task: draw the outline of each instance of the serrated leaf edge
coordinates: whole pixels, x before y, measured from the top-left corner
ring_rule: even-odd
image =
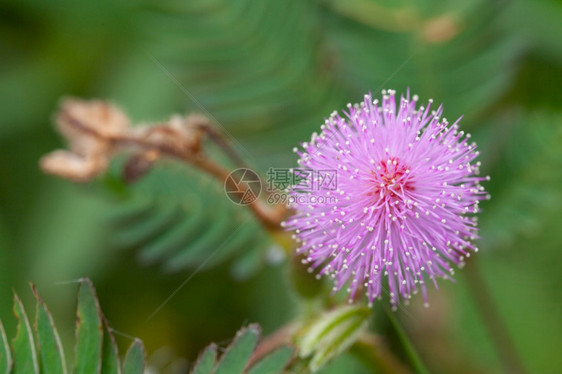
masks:
[[[63,373],[67,374],[66,360],[61,340],[55,325],[51,314],[49,310],[40,295],[34,284],[30,283],[31,290],[36,300],[36,315],[34,328],[37,335],[38,331],[38,324],[39,308],[43,308],[44,311],[52,328],[57,346],[59,350],[61,358],[62,366]],[[40,344],[39,337],[37,337],[37,350],[39,353],[41,349]]]
[[[34,341],[33,332],[26,313],[21,300],[18,295],[14,291],[14,312],[18,321],[16,334],[12,341],[12,348],[13,346],[13,342],[16,341],[22,332],[22,322],[25,326],[25,329],[29,332],[28,338],[31,344],[30,345],[34,369],[35,373],[39,374],[39,369],[37,352]],[[21,318],[18,316],[17,309],[21,312]]]

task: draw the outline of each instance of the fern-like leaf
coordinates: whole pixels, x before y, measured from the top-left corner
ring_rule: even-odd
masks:
[[[401,1],[391,5],[388,1],[358,0],[337,0],[305,2],[299,0],[254,2],[250,1],[209,0],[196,3],[163,1],[145,10],[143,19],[150,27],[152,40],[151,49],[156,59],[212,114],[246,145],[263,168],[290,160],[288,152],[297,142],[307,140],[313,131],[317,131],[322,119],[348,102],[360,100],[366,91],[387,88],[404,90],[408,87],[423,97],[447,100],[447,112],[456,117],[465,112],[467,120],[473,119],[492,105],[508,89],[509,79],[516,70],[515,59],[523,47],[522,43],[500,27],[502,21],[499,15],[504,5],[482,0],[464,1]]]
[[[111,220],[115,246],[125,248],[137,248],[139,260],[145,264],[161,263],[163,268],[168,271],[196,268],[204,264],[208,268],[230,259],[239,254],[247,254],[240,259],[245,263],[233,263],[233,273],[239,277],[244,277],[251,273],[265,261],[266,251],[270,243],[267,233],[245,208],[237,206],[227,199],[222,186],[207,176],[186,166],[173,163],[168,163],[156,166],[151,171],[135,184],[124,187],[127,192],[124,198],[115,207]],[[252,257],[255,261],[247,262]]]
[[[217,346],[213,343],[205,349],[200,356],[191,370],[191,374],[278,374],[283,372],[283,370],[288,364],[293,354],[293,349],[286,346],[281,347],[274,351],[267,354],[256,363],[250,364],[249,361],[256,348],[260,335],[260,328],[256,325],[251,325],[240,330],[232,343],[225,351],[222,356],[218,357]]]
[[[23,305],[16,293],[14,300],[14,312],[18,320],[17,332],[10,347],[0,321],[0,372],[10,374],[20,373],[25,374],[33,373],[42,374],[63,374],[67,373],[64,351],[53,319],[46,305],[33,285],[30,285],[36,300],[36,321],[33,328],[29,322]],[[100,309],[94,287],[89,279],[85,278],[80,281],[78,296],[76,334],[77,340],[74,368],[74,373],[88,373],[117,374],[121,373],[121,364],[114,339]],[[136,338],[128,352],[123,365],[123,373],[137,374],[143,372],[145,364],[144,349],[141,341]]]

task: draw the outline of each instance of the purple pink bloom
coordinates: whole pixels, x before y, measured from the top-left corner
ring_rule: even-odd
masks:
[[[310,181],[304,181],[292,187],[290,192],[296,213],[282,225],[295,232],[294,237],[299,243],[298,253],[304,256],[303,262],[320,276],[327,275],[334,279],[334,292],[346,286],[352,300],[360,289],[365,293],[370,303],[387,293],[393,306],[409,299],[420,290],[427,304],[426,284],[430,280],[437,288],[436,278],[450,279],[454,272],[452,265],[462,266],[466,258],[478,250],[470,241],[477,239],[476,214],[479,209],[479,201],[488,197],[480,182],[490,178],[478,176],[480,163],[474,161],[478,154],[475,144],[469,142],[470,135],[458,130],[460,118],[451,125],[442,115],[442,105],[432,111],[432,100],[425,106],[418,106],[418,96],[402,95],[398,101],[393,90],[382,91],[382,103],[366,94],[363,103],[354,105],[348,104],[348,110],[341,117],[336,111],[322,124],[320,134],[314,133],[310,142],[302,144],[302,149],[294,149],[300,157],[296,175],[305,170],[337,170],[337,187],[323,189],[317,176],[313,181],[313,191],[309,190]]]

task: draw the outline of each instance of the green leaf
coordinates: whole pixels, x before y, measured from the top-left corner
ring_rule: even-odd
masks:
[[[143,374],[144,371],[145,353],[144,347],[141,340],[136,339],[131,345],[128,350],[123,364],[123,374]]]
[[[94,288],[90,280],[84,277],[81,281],[78,293],[77,324],[76,329],[76,338],[77,342],[75,360],[75,374],[86,374],[99,373],[101,368],[102,347],[103,339],[103,331],[102,318]]]
[[[310,324],[305,326],[303,335],[298,343],[300,350],[300,357],[305,358],[310,357],[309,369],[314,372],[325,366],[328,362],[351,346],[366,328],[370,314],[370,310],[363,306],[343,306],[327,312],[320,316]]]
[[[46,305],[33,284],[30,285],[36,301],[36,322],[33,329],[29,323],[23,306],[17,294],[14,294],[14,312],[18,321],[16,335],[11,344],[11,350],[0,320],[0,373],[10,373],[9,368],[13,368],[11,373],[30,374],[66,374],[66,365],[64,351],[52,317]],[[100,368],[102,374],[121,374],[121,369],[117,346],[113,335],[99,307],[94,287],[89,279],[85,278],[80,280],[78,296],[76,338],[75,373],[100,373]],[[142,373],[144,365],[144,349],[140,340],[136,339],[128,351],[125,366],[129,373]],[[35,345],[33,331],[38,339]],[[107,331],[104,335],[102,327]]]
[[[160,262],[166,271],[177,271],[197,268],[205,262],[205,268],[210,268],[230,259],[236,254],[249,252],[258,249],[250,266],[239,266],[235,263],[237,276],[244,277],[253,272],[264,263],[265,249],[270,243],[269,237],[261,226],[246,209],[233,204],[224,193],[223,186],[210,177],[179,163],[170,162],[164,165],[156,165],[153,170],[134,184],[127,186],[129,190],[125,198],[120,198],[111,219],[114,223],[113,244],[119,247],[131,247],[138,248],[138,258],[143,262],[149,264]],[[111,173],[118,174],[122,164],[121,160],[116,160],[112,166]],[[209,206],[214,209],[205,209]]]
[[[12,344],[14,359],[13,374],[39,374],[39,369],[36,350],[32,330],[23,306],[17,294],[14,294],[14,312],[18,321],[16,337],[12,340]]]
[[[248,374],[274,374],[281,373],[291,358],[294,352],[292,348],[288,347],[282,347],[271,353],[253,366],[249,371]]]
[[[260,328],[256,325],[251,325],[239,331],[232,344],[228,347],[226,352],[223,355],[216,369],[215,374],[242,374],[257,344],[260,333]]]
[[[293,354],[293,349],[287,346],[283,346],[272,352],[267,353],[261,360],[253,364],[251,368],[248,368],[250,359],[255,351],[260,334],[259,326],[254,324],[240,330],[217,364],[217,348],[216,344],[209,345],[199,356],[190,372],[192,374],[277,374],[282,373]]]
[[[212,344],[205,348],[205,349],[200,355],[191,371],[191,374],[212,374],[217,358],[217,346],[214,344]]]
[[[104,321],[104,328],[105,332],[103,338],[102,362],[101,373],[106,374],[121,374],[121,366],[118,353],[118,348],[113,334],[108,326],[106,321]]]
[[[37,335],[40,367],[41,373],[46,374],[51,374],[66,373],[66,364],[61,342],[51,315],[47,307],[32,283],[31,287],[36,300],[37,306],[35,330]]]
[[[12,359],[11,355],[10,348],[5,332],[2,322],[0,320],[0,371],[8,374],[12,366]]]
[[[361,321],[359,319],[349,324],[346,328],[342,330],[337,338],[332,339],[330,343],[324,346],[315,353],[310,363],[310,367],[313,372],[323,367],[334,358],[343,352],[353,344],[366,325],[366,321]]]
[[[255,325],[251,325],[240,330],[237,334],[234,340],[222,356],[216,365],[218,347],[214,344],[209,345],[199,356],[190,372],[192,374],[240,374],[244,373],[251,374],[280,374],[286,366],[293,353],[293,349],[285,346],[281,347],[276,350],[265,355],[261,360],[254,364],[248,369],[249,361],[257,345],[260,334],[259,326]]]
[[[138,217],[139,219],[134,222],[130,222],[127,230],[118,231],[115,236],[115,245],[124,247],[133,245],[136,243],[150,239],[152,236],[157,235],[167,228],[169,225],[177,219],[179,212],[179,208],[164,201],[156,206],[158,210],[147,211],[146,213]]]

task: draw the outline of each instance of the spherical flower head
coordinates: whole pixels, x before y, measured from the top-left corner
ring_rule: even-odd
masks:
[[[352,300],[361,288],[371,303],[385,293],[389,295],[391,303],[395,306],[420,290],[427,305],[426,283],[430,280],[437,287],[436,278],[450,279],[454,271],[452,265],[462,266],[470,253],[478,251],[471,241],[477,238],[476,216],[479,201],[488,197],[480,182],[489,178],[478,177],[480,162],[473,162],[478,155],[475,143],[469,143],[470,135],[459,130],[458,120],[451,125],[442,117],[442,106],[432,111],[432,100],[425,106],[417,107],[418,97],[402,96],[397,104],[394,90],[382,90],[382,104],[367,94],[361,104],[349,105],[343,117],[335,112],[325,121],[320,134],[314,133],[310,142],[295,150],[300,157],[296,175],[312,170],[313,184],[304,180],[291,188],[291,202],[297,212],[282,225],[295,232],[294,238],[300,243],[297,252],[303,255],[310,272],[317,270],[317,276],[327,275],[334,279],[334,292],[346,286]],[[326,187],[321,178],[331,170],[338,182]]]

